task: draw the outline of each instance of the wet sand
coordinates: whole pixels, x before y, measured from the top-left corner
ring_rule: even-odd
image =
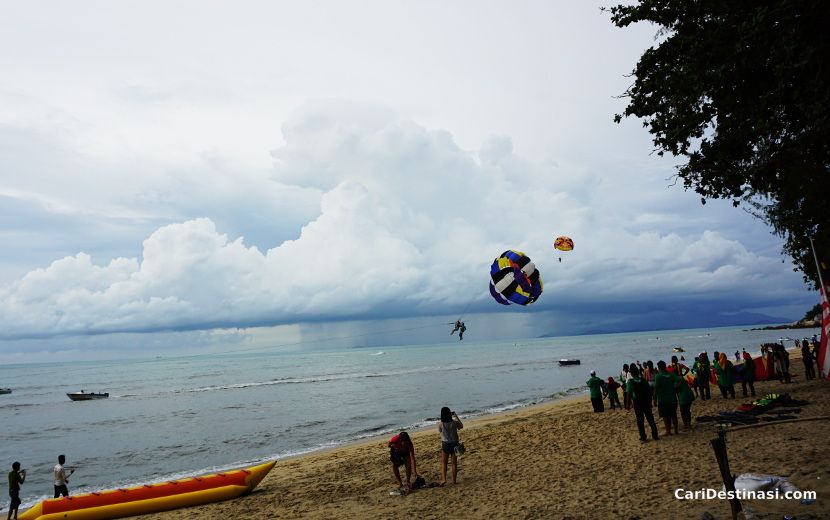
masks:
[[[384,438],[281,461],[253,494],[236,500],[152,515],[156,519],[294,518],[346,518],[365,519],[406,518],[552,518],[556,519],[637,518],[700,518],[703,512],[709,512],[717,519],[730,518],[729,503],[723,500],[676,500],[674,489],[722,488],[722,481],[709,440],[717,437],[712,423],[694,423],[693,431],[640,444],[633,411],[608,410],[593,414],[588,397],[582,396],[467,422],[460,435],[468,450],[459,460],[459,483],[418,490],[401,497],[388,494],[395,486]],[[830,519],[830,470],[823,447],[830,436],[830,420],[821,419],[734,430],[726,435],[732,473],[762,473],[788,477],[799,489],[817,491],[819,500],[808,506],[796,501],[745,501],[758,518],[780,519],[784,513]],[[792,384],[781,384],[776,381],[755,383],[758,394],[787,392],[795,399],[809,401],[798,418],[830,416],[830,382],[823,380],[804,381],[802,360],[792,355],[792,372],[799,375]],[[419,472],[429,483],[438,481],[440,440],[437,428],[413,433]],[[714,385],[712,401],[695,400],[692,410],[693,417],[735,409],[745,401],[737,384],[737,399],[723,399]],[[663,422],[656,417],[661,434]]]

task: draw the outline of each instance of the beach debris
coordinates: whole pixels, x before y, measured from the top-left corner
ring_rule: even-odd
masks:
[[[491,295],[499,304],[508,305],[512,303],[524,306],[531,304],[537,300],[543,291],[543,283],[539,272],[530,258],[520,251],[506,250],[492,262],[490,274],[491,278],[489,286]]]
[[[778,489],[783,493],[789,491],[798,491],[798,488],[785,477],[771,475],[748,473],[744,473],[736,477],[735,482],[735,489],[741,491],[770,491]]]

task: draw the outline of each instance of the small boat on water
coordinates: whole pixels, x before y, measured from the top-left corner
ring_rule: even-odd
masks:
[[[673,352],[685,352],[685,350],[680,346],[674,346],[672,349]]]
[[[0,388],[0,394],[8,394],[12,393],[12,389],[8,388]]]
[[[580,360],[576,359],[560,359],[558,362],[560,366],[579,365],[580,365]]]
[[[81,392],[75,393],[67,393],[66,395],[73,401],[82,401],[100,399],[105,399],[109,397],[109,393],[96,393],[94,392],[86,393],[82,390]]]
[[[176,480],[76,495],[54,499],[45,499],[18,516],[20,520],[93,519],[107,519],[141,515],[233,499],[250,493],[264,478],[277,461],[271,461],[264,464],[237,470]]]

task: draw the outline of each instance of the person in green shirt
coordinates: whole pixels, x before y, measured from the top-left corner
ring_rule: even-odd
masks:
[[[25,469],[21,470],[20,467],[21,466],[20,462],[14,462],[12,466],[12,470],[8,475],[9,489],[9,493],[11,500],[8,513],[7,520],[12,520],[12,513],[14,513],[14,519],[17,520],[18,516],[18,511],[21,501],[19,496],[20,486],[25,481],[26,473]]]
[[[651,429],[652,438],[655,440],[659,439],[657,427],[651,410],[652,404],[651,388],[647,381],[641,377],[639,369],[635,364],[630,367],[630,377],[626,382],[626,388],[632,402],[635,414],[641,442],[648,442],[645,433],[644,423],[647,419]]]
[[[658,372],[655,376],[655,390],[658,406],[658,414],[663,420],[665,428],[665,435],[671,435],[673,429],[675,434],[678,434],[677,403],[676,391],[680,378],[675,374],[670,373],[666,370],[667,366],[665,362],[661,360],[657,363],[658,368]]]
[[[679,405],[681,417],[684,425],[684,430],[691,430],[691,408],[692,404],[695,399],[695,395],[690,388],[688,382],[681,379],[678,386],[677,393],[677,400]]]
[[[604,411],[603,396],[603,381],[596,376],[596,372],[592,370],[590,373],[590,378],[586,383],[590,390],[590,399],[595,413]]]
[[[718,360],[714,365],[718,381],[718,385],[724,399],[726,399],[728,393],[734,400],[735,396],[733,366],[724,353],[720,353]]]

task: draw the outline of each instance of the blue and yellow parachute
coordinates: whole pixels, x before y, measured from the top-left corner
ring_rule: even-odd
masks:
[[[491,280],[489,286],[492,297],[499,303],[505,305],[511,304],[528,305],[536,301],[543,291],[543,284],[539,272],[531,260],[523,252],[508,250],[495,259],[491,266]]]

